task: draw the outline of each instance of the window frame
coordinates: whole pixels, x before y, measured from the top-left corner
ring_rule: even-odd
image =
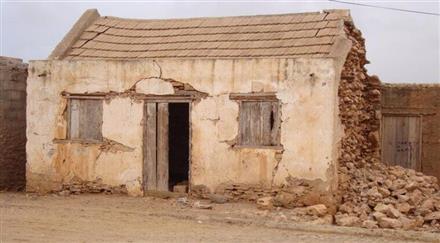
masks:
[[[281,105],[280,101],[276,97],[275,93],[269,92],[271,93],[234,93],[230,94],[230,99],[235,101],[239,103],[238,126],[238,132],[236,144],[233,146],[236,148],[250,148],[273,149],[282,150],[283,148],[281,141]],[[243,102],[265,102],[276,103],[277,109],[277,114],[275,119],[274,124],[277,124],[278,128],[276,142],[270,145],[256,144],[243,144],[242,140],[243,142],[242,133],[243,135],[241,122],[243,111]],[[273,133],[273,128],[271,128],[270,133]]]
[[[67,99],[66,110],[66,139],[67,141],[76,142],[97,143],[103,143],[104,139],[102,134],[103,114],[103,108],[104,96],[80,95],[66,95],[65,98]],[[71,128],[71,118],[72,100],[100,100],[101,102],[101,108],[100,125],[100,129],[99,133],[100,133],[99,139],[87,138],[82,138],[80,137],[76,138],[72,138],[71,133],[72,135]]]

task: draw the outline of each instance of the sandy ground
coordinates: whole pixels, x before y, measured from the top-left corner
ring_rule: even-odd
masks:
[[[365,236],[357,236],[352,234],[330,233],[321,233],[272,228],[252,224],[244,225],[230,223],[226,220],[239,217],[255,220],[264,220],[268,218],[267,213],[256,209],[255,205],[234,203],[222,204],[215,204],[212,210],[188,208],[176,203],[176,199],[136,198],[118,195],[78,195],[65,197],[55,195],[39,196],[21,193],[8,193],[2,192],[0,196],[0,242],[149,242],[358,242],[403,242],[389,237]],[[226,219],[222,222],[212,218],[220,216]],[[278,215],[283,212],[273,212]]]

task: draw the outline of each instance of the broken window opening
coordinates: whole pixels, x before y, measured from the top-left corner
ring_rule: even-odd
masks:
[[[102,141],[102,125],[103,119],[102,117],[103,103],[102,99],[80,99],[70,98],[68,104],[68,124],[67,139],[72,140],[97,141]]]

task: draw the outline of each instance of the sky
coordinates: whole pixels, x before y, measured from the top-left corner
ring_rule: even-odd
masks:
[[[396,83],[440,83],[440,16],[414,13],[367,7],[329,1],[259,0],[227,0],[219,1],[187,0],[179,1],[163,0],[147,1],[138,0],[134,1],[100,0],[91,1],[83,0],[48,0],[44,1],[30,0],[0,0],[0,55],[21,58],[26,61],[46,59],[57,44],[86,9],[97,8],[101,16],[110,16],[151,19],[250,15],[291,13],[313,11],[319,11],[325,9],[350,9],[355,24],[361,31],[366,40],[367,58],[371,63],[366,66],[370,75],[378,75],[383,82]],[[423,1],[391,1],[387,0],[377,1],[366,1],[344,0],[348,2],[403,9],[434,13],[440,13],[440,0]]]

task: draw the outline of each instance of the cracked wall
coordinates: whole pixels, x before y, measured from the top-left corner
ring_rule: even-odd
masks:
[[[337,109],[338,68],[333,60],[324,58],[298,59],[197,60],[121,61],[31,61],[28,91],[28,100],[27,189],[31,191],[44,191],[57,190],[74,177],[87,181],[101,180],[105,184],[114,186],[125,185],[131,195],[141,195],[142,161],[142,124],[143,102],[141,95],[171,95],[176,92],[175,81],[192,88],[203,95],[191,104],[191,147],[190,184],[203,185],[212,191],[224,183],[243,183],[270,186],[281,186],[290,177],[324,181],[329,189],[333,175],[331,171],[338,156],[339,131],[333,128],[338,124]],[[284,149],[236,148],[232,146],[238,131],[238,104],[229,98],[229,93],[248,93],[252,92],[274,92],[281,103],[281,143]],[[66,126],[64,114],[66,102],[61,93],[74,93],[79,94],[92,93],[109,94],[104,100],[102,134],[107,142],[111,141],[120,149],[105,149],[104,144],[86,144],[65,140]]]

